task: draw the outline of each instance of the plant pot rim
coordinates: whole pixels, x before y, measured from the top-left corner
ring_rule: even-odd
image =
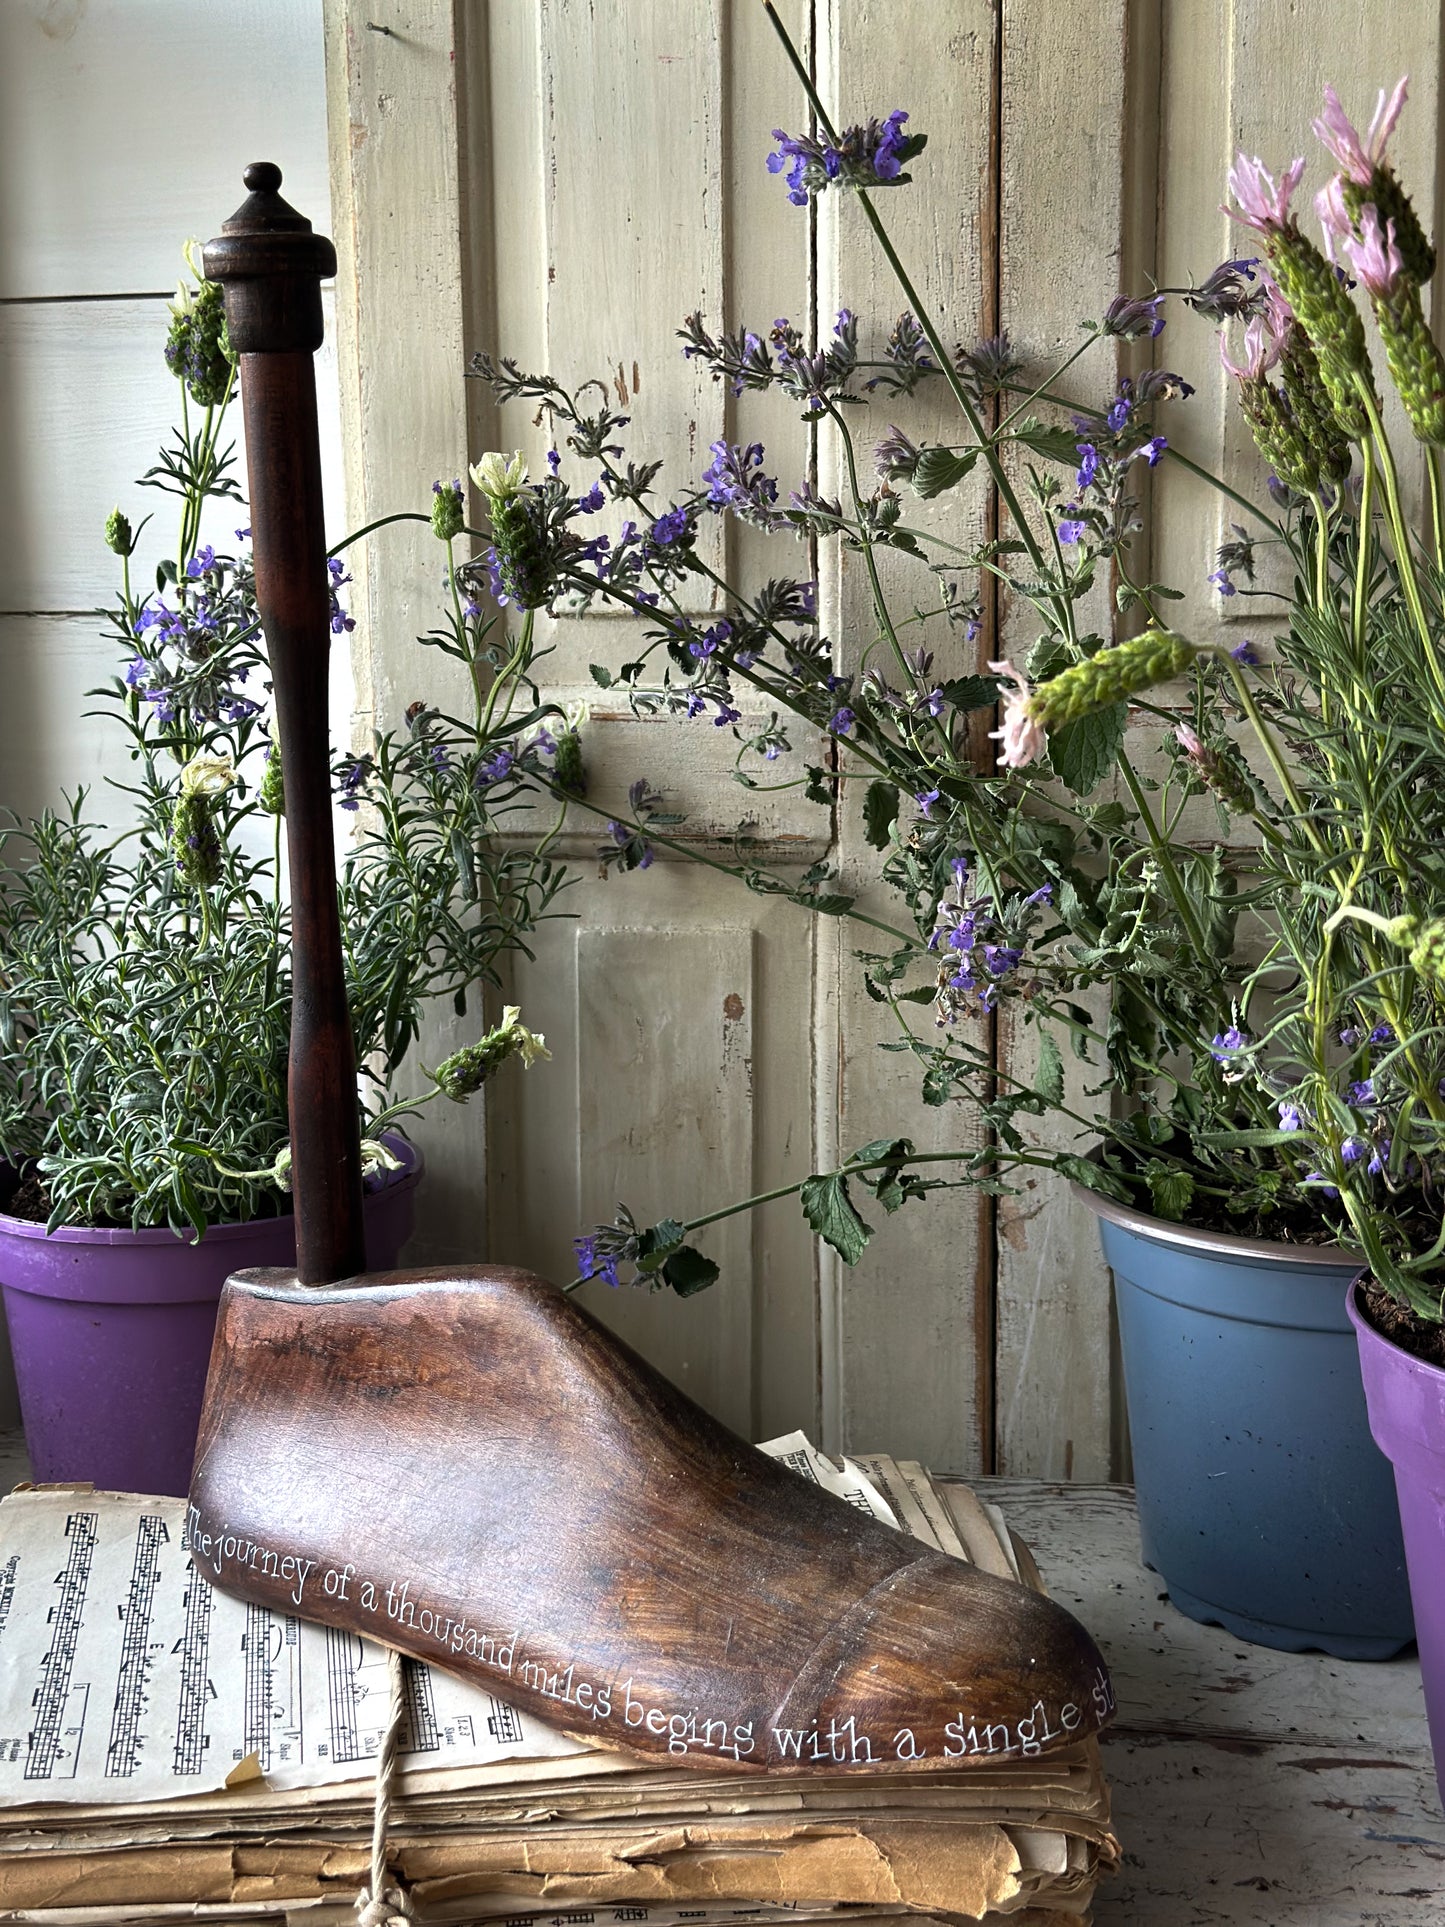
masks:
[[[1351,1281],[1346,1293],[1346,1309],[1360,1344],[1371,1343],[1385,1348],[1413,1370],[1439,1382],[1445,1392],[1445,1367],[1419,1357],[1376,1328],[1365,1316],[1357,1300],[1357,1292],[1367,1272],[1362,1269]]]
[[[1309,1269],[1336,1269],[1345,1265],[1363,1266],[1363,1255],[1342,1245],[1308,1245],[1222,1233],[1162,1219],[1111,1198],[1075,1180],[1069,1180],[1074,1197],[1098,1217],[1158,1244],[1185,1250]]]
[[[169,1226],[147,1227],[136,1230],[125,1227],[60,1226],[48,1233],[44,1223],[0,1213],[0,1236],[47,1241],[51,1244],[126,1246],[197,1244],[195,1237],[179,1237]],[[416,1187],[422,1175],[424,1161],[421,1149],[397,1133],[385,1132],[382,1137],[402,1160],[402,1171],[387,1174],[387,1180],[374,1191],[366,1194],[364,1202]],[[273,1217],[208,1225],[203,1243],[209,1244],[244,1239],[259,1225],[286,1225],[294,1222],[294,1212]]]

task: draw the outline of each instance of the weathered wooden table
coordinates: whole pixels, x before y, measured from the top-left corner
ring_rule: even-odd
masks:
[[[1413,1655],[1378,1665],[1347,1664],[1316,1654],[1290,1655],[1244,1644],[1218,1628],[1199,1626],[1173,1610],[1159,1577],[1141,1566],[1131,1488],[1000,1480],[973,1482],[1033,1547],[1049,1590],[1088,1626],[1111,1667],[1120,1711],[1103,1747],[1124,1858],[1122,1873],[1102,1886],[1095,1910],[1096,1927],[1372,1927],[1445,1927],[1445,1825],[1433,1772],[1417,1661]]]

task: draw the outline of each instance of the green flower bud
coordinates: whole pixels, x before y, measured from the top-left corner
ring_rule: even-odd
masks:
[[[525,1069],[540,1060],[551,1058],[544,1039],[521,1024],[519,1007],[506,1006],[501,1022],[477,1042],[450,1055],[432,1074],[435,1082],[445,1095],[457,1102],[466,1102],[511,1056],[519,1056]]]
[[[1335,488],[1343,486],[1351,471],[1351,452],[1349,443],[1338,427],[1316,356],[1304,331],[1296,325],[1289,328],[1283,348],[1280,365],[1285,399],[1288,403],[1294,429],[1321,481]]]
[[[1239,391],[1240,405],[1260,455],[1286,486],[1300,495],[1316,494],[1321,480],[1320,466],[1284,394],[1262,377],[1243,379]]]
[[[183,792],[177,800],[173,814],[171,844],[177,871],[183,881],[197,889],[213,886],[220,880],[223,857],[221,840],[214,821],[211,800],[201,792]]]
[[[556,787],[569,796],[585,797],[587,784],[582,752],[582,739],[577,729],[569,728],[557,734],[553,773]]]
[[[1372,204],[1376,208],[1380,226],[1383,232],[1391,221],[1395,223],[1395,240],[1405,271],[1418,286],[1432,279],[1436,263],[1435,252],[1420,223],[1409,197],[1388,165],[1376,164],[1369,185],[1362,185],[1347,174],[1340,175],[1340,188],[1346,209],[1358,231],[1362,207]]]
[[[1360,393],[1361,381],[1374,398],[1373,378],[1361,318],[1340,277],[1321,252],[1292,223],[1287,227],[1270,230],[1264,239],[1271,271],[1313,350],[1338,428],[1351,440],[1362,440],[1369,434],[1369,418]]]
[[[1401,276],[1390,296],[1374,300],[1374,311],[1391,376],[1417,439],[1431,446],[1445,444],[1445,362],[1424,318],[1417,284]]]
[[[544,606],[552,594],[544,509],[539,492],[528,484],[525,462],[519,451],[509,458],[492,451],[472,466],[470,473],[486,505],[500,592],[523,611]]]
[[[272,816],[285,817],[285,794],[283,770],[278,746],[273,744],[268,747],[266,762],[259,789],[258,798],[261,808]]]
[[[1445,920],[1437,919],[1424,925],[1412,934],[1409,963],[1423,977],[1435,987],[1445,987]]]
[[[134,552],[134,539],[132,526],[120,508],[116,507],[108,517],[105,526],[105,540],[108,547],[118,556],[127,557]]]
[[[164,352],[168,368],[183,381],[196,405],[207,408],[221,403],[229,391],[236,357],[231,347],[226,322],[221,284],[204,281],[196,290],[183,282],[171,310],[172,316]]]
[[[1050,680],[1034,687],[1028,699],[1029,716],[1048,732],[1182,674],[1196,662],[1196,649],[1183,639],[1158,630],[1150,630],[1137,637],[1126,639],[1064,670]]]
[[[433,503],[431,513],[431,528],[438,539],[444,542],[452,541],[465,526],[464,499],[460,479],[449,484],[438,481],[433,484]]]

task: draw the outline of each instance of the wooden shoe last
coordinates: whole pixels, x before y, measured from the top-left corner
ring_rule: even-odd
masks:
[[[189,1535],[197,1563],[221,1589],[279,1610],[350,1629],[464,1676],[570,1734],[673,1764],[778,1770],[938,1767],[1036,1754],[1097,1730],[1114,1709],[1107,1674],[1088,1633],[1058,1604],[918,1544],[786,1470],[713,1420],[556,1288],[523,1271],[484,1268],[369,1274],[365,1284],[306,1288],[282,1270],[238,1273],[223,1294],[193,1485]]]

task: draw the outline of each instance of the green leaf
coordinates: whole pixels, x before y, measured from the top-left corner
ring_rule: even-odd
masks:
[[[922,452],[912,478],[912,486],[916,494],[925,499],[931,499],[953,487],[970,473],[976,463],[980,451],[976,448],[956,451],[943,447],[929,447]]]
[[[1196,1140],[1200,1145],[1215,1149],[1256,1149],[1269,1148],[1290,1142],[1298,1142],[1297,1134],[1277,1128],[1254,1128],[1222,1131],[1199,1131],[1195,1133]]]
[[[1077,796],[1090,794],[1116,764],[1127,726],[1128,707],[1126,702],[1120,701],[1063,725],[1049,736],[1049,757],[1056,775]]]
[[[999,683],[997,677],[972,675],[944,682],[941,686],[941,693],[947,702],[956,710],[965,712],[994,707],[998,699]]]
[[[1049,1108],[1060,1108],[1064,1100],[1064,1079],[1062,1058],[1058,1045],[1050,1031],[1039,1028],[1039,1065],[1033,1081],[1034,1086]]]
[[[1146,1175],[1155,1212],[1161,1218],[1171,1222],[1177,1222],[1182,1219],[1194,1195],[1195,1181],[1189,1173],[1165,1167],[1154,1167]]]
[[[1034,452],[1052,460],[1073,466],[1078,462],[1078,445],[1082,437],[1074,429],[1052,424],[1044,424],[1031,415],[1016,426],[1009,438],[1024,445]]]
[[[800,1201],[807,1220],[814,1232],[839,1253],[846,1264],[855,1265],[873,1234],[852,1203],[846,1179],[834,1173],[809,1177],[800,1188]]]
[[[889,832],[899,813],[899,790],[895,785],[881,780],[874,780],[868,784],[864,799],[865,840],[870,847],[880,851],[888,849],[890,841]]]
[[[593,663],[589,665],[590,673],[594,681],[602,688],[608,688],[612,686],[614,680],[610,671],[602,665]]]
[[[650,1275],[663,1268],[667,1259],[681,1246],[686,1228],[676,1220],[662,1220],[639,1235],[636,1262],[639,1272]]]
[[[1127,1203],[1131,1201],[1129,1190],[1122,1180],[1104,1167],[1084,1158],[1069,1154],[1059,1158],[1055,1167],[1061,1175],[1114,1200]]]
[[[923,1078],[922,1095],[924,1103],[931,1107],[940,1107],[949,1101],[953,1092],[952,1079],[946,1064],[930,1065]]]
[[[678,1296],[685,1297],[697,1294],[715,1283],[719,1275],[719,1268],[716,1263],[692,1247],[682,1244],[669,1255],[663,1267],[663,1277]]]
[[[825,806],[830,806],[833,800],[832,785],[827,771],[817,766],[806,766],[807,781],[804,792],[807,800]]]

